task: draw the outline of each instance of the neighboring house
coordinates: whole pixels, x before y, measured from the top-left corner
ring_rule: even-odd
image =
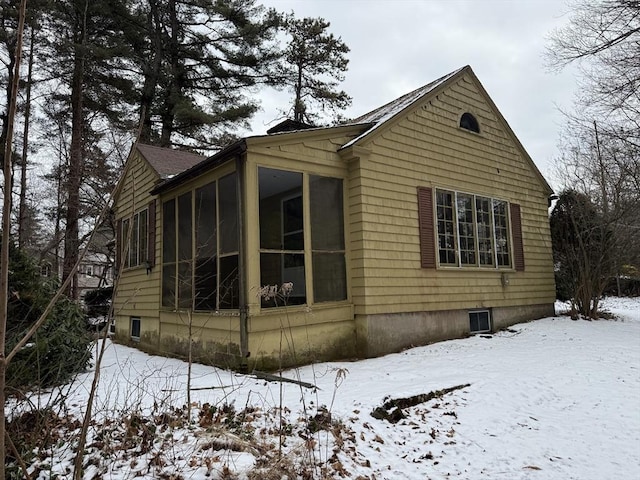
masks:
[[[76,284],[79,298],[83,301],[87,292],[99,288],[109,287],[113,285],[114,275],[113,265],[114,261],[115,245],[113,226],[104,225],[97,229],[93,236],[93,240],[83,257],[78,266],[76,277]],[[46,254],[40,262],[40,272],[43,277],[52,278],[57,277],[60,282],[63,263],[63,256],[57,256],[54,251]]]
[[[113,226],[106,224],[96,229],[93,235],[93,239],[79,265],[77,273],[77,286],[80,298],[83,299],[88,291],[99,288],[112,287],[114,279],[114,262],[115,246]]]
[[[116,339],[138,342],[146,350],[186,356],[189,351],[200,361],[255,368],[269,368],[332,359],[375,356],[430,342],[500,329],[515,323],[554,314],[555,291],[547,207],[550,188],[470,68],[464,67],[342,126],[290,130],[291,121],[265,135],[243,138],[210,158],[138,144],[128,161],[115,205],[123,267],[115,296]],[[259,298],[260,287],[294,283],[287,301]]]

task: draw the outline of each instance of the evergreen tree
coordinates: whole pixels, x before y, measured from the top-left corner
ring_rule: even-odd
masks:
[[[128,0],[60,0],[51,4],[46,17],[47,38],[49,39],[48,66],[51,76],[57,78],[59,85],[51,99],[56,103],[55,115],[70,118],[70,134],[65,182],[65,219],[63,280],[70,276],[77,259],[80,248],[81,192],[88,159],[99,147],[96,140],[107,124],[119,124],[127,117],[127,104],[135,98],[135,80],[122,71],[132,54],[123,27],[130,18]],[[67,293],[73,298],[77,298],[78,292],[74,281]]]
[[[347,54],[350,50],[340,37],[337,38],[327,31],[331,24],[322,18],[309,18],[297,19],[290,15],[286,20],[284,29],[290,37],[280,69],[281,80],[284,86],[294,94],[292,110],[294,120],[311,124],[327,116],[328,111],[335,121],[340,111],[346,109],[351,103],[351,97],[344,91],[338,89],[339,83],[343,81],[348,64]]]
[[[272,10],[267,11],[252,0],[143,0],[137,6],[137,18],[144,19],[145,33],[144,42],[136,50],[143,80],[141,88],[140,117],[142,128],[141,140],[163,146],[176,145],[216,149],[226,145],[235,128],[248,126],[247,122],[258,108],[257,101],[248,97],[252,87],[274,80],[271,70],[279,53],[273,40],[281,17]]]

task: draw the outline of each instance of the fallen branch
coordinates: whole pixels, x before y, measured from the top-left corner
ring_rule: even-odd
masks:
[[[309,383],[301,381],[267,373],[254,370],[251,375],[259,379],[275,382],[287,383],[291,383],[299,385],[306,388],[317,390],[318,388],[316,385]]]
[[[400,420],[406,417],[402,409],[408,408],[419,404],[424,403],[436,398],[440,398],[445,395],[457,390],[465,388],[470,386],[470,384],[465,384],[439,390],[435,390],[426,394],[421,394],[406,398],[392,399],[387,400],[382,406],[374,409],[371,414],[375,419],[386,420],[392,423],[396,423]]]

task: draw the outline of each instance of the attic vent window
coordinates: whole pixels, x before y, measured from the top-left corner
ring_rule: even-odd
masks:
[[[477,133],[480,133],[479,125],[477,119],[470,113],[466,112],[461,116],[460,123],[460,127],[467,130]]]

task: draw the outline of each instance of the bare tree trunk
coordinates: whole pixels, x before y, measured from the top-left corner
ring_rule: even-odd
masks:
[[[168,41],[169,54],[171,73],[171,79],[165,95],[164,105],[162,115],[162,126],[160,142],[160,146],[165,147],[170,147],[171,143],[171,137],[174,128],[175,114],[175,109],[183,79],[178,52],[179,39],[178,38],[178,24],[175,0],[168,0],[168,6],[170,17],[171,33],[171,37]]]
[[[35,33],[35,29],[31,28],[28,69],[26,87],[26,101],[24,117],[24,122],[23,143],[21,165],[21,176],[19,202],[18,244],[20,249],[25,248],[25,226],[27,214],[26,209],[27,173],[28,140],[29,134],[31,102],[32,78],[34,51]]]
[[[12,167],[10,159],[12,155],[13,127],[15,117],[17,97],[19,83],[20,61],[22,53],[22,43],[25,19],[26,0],[21,0],[15,55],[16,61],[9,102],[10,107],[7,116],[7,132],[4,153],[4,163],[3,168],[5,189],[4,193],[2,227],[2,244],[0,248],[0,407],[0,478],[5,478],[6,445],[5,441],[6,429],[5,407],[6,399],[5,393],[6,379],[6,369],[9,361],[5,355],[6,332],[7,324],[8,286],[10,230],[12,193],[11,189],[12,181]]]
[[[140,142],[151,143],[153,134],[152,123],[153,102],[160,75],[160,71],[162,59],[162,34],[159,8],[157,0],[149,0],[150,11],[148,20],[149,36],[152,48],[152,57],[143,69],[144,81],[141,97],[141,103],[140,123],[142,127],[140,138]]]
[[[77,275],[74,271],[74,266],[77,262],[79,249],[80,190],[82,174],[83,144],[82,145],[84,118],[83,112],[84,94],[85,47],[87,32],[87,13],[88,3],[85,1],[83,10],[80,15],[77,34],[77,41],[74,54],[74,66],[71,89],[72,125],[72,132],[67,184],[68,195],[67,199],[63,270],[63,282],[71,275],[74,275],[68,289],[65,293],[72,299],[78,299]]]
[[[297,78],[295,88],[294,113],[294,120],[300,122],[305,122],[305,107],[302,101],[302,78],[303,68],[301,64],[298,67]]]

